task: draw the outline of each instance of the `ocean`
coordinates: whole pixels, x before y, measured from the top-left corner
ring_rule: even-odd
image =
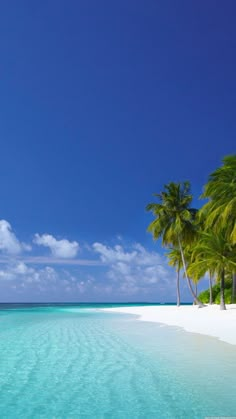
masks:
[[[222,342],[214,338],[188,333],[178,328],[153,323],[138,321],[136,316],[117,313],[102,312],[99,308],[115,305],[81,304],[38,305],[34,304],[0,304],[0,418],[49,418],[106,418],[112,419],[161,418],[180,418],[187,419],[225,416],[236,416],[236,347]]]

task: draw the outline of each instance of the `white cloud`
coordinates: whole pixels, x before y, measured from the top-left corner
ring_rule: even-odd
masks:
[[[129,262],[134,261],[137,257],[137,251],[135,250],[132,252],[125,252],[122,246],[120,245],[116,245],[112,248],[105,245],[97,242],[93,244],[93,248],[98,254],[99,252],[102,262],[107,263],[111,263],[119,261],[125,262]]]
[[[14,267],[13,265],[12,271],[14,274],[19,275],[29,275],[33,273],[34,273],[34,269],[33,269],[29,267],[23,262],[18,262]]]
[[[27,267],[27,265],[25,263],[21,262],[15,262],[17,263],[12,263],[8,265],[3,269],[0,270],[0,279],[5,280],[13,280],[17,278],[19,278],[23,276],[26,277],[26,276],[34,274],[34,269]]]
[[[2,267],[0,271],[0,285],[5,290],[9,289],[14,290],[14,293],[27,296],[31,299],[35,297],[40,300],[45,297],[53,300],[55,298],[60,298],[64,299],[65,293],[71,296],[68,298],[75,298],[87,292],[89,293],[93,285],[94,279],[90,276],[85,274],[82,280],[80,277],[81,275],[76,276],[71,274],[71,272],[64,270],[57,270],[49,266],[46,266],[42,268],[34,268],[27,266],[24,262],[9,262],[9,263]]]
[[[168,293],[169,299],[174,298],[175,290],[175,272],[168,267],[166,259],[162,255],[144,248],[139,242],[127,246],[122,237],[116,237],[117,244],[112,246],[97,242],[91,245],[83,244],[83,251],[88,253],[89,259],[76,259],[79,248],[79,242],[63,239],[59,240],[48,234],[35,234],[33,242],[38,245],[50,248],[51,255],[25,255],[25,251],[31,250],[31,246],[20,241],[13,232],[10,224],[5,220],[0,220],[0,294],[5,293],[7,299],[10,295],[10,289],[17,293],[21,291],[22,299],[28,295],[30,299],[38,294],[38,299],[44,293],[45,298],[65,299],[65,295],[73,300],[82,295],[87,300],[93,299],[102,301],[104,297],[110,300],[133,298],[131,299],[163,299]],[[94,271],[94,266],[100,267]],[[91,260],[90,255],[96,256]]]
[[[0,220],[0,250],[8,254],[15,255],[20,253],[25,247],[25,245],[19,241],[12,230],[10,223],[5,220]]]
[[[123,246],[119,245],[112,247],[107,246],[101,243],[94,243],[93,248],[100,256],[101,261],[108,266],[108,269],[106,275],[108,279],[112,281],[114,287],[123,294],[130,295],[140,292],[144,294],[150,291],[150,287],[155,287],[157,292],[160,285],[166,287],[166,290],[172,281],[173,274],[169,268],[164,257],[155,252],[148,251],[139,243],[134,244],[126,251]]]
[[[72,258],[76,256],[79,249],[79,244],[75,241],[71,242],[66,239],[58,240],[54,237],[52,235],[46,234],[41,235],[37,234],[35,234],[34,243],[38,245],[41,245],[47,247],[51,250],[51,252],[54,257],[63,258]]]

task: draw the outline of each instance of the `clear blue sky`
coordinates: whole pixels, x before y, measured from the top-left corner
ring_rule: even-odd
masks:
[[[165,182],[190,179],[196,199],[200,193],[209,173],[219,165],[223,156],[235,152],[236,119],[236,30],[235,26],[236,4],[234,0],[220,1],[203,0],[192,2],[187,0],[109,1],[13,1],[2,1],[0,9],[0,136],[1,144],[0,185],[1,195],[0,218],[7,221],[2,223],[0,289],[2,300],[85,300],[154,300],[174,298],[169,289],[175,274],[169,271],[162,260],[160,265],[166,272],[155,271],[155,258],[161,258],[162,251],[145,231],[150,218],[144,209],[154,191],[160,191]],[[10,236],[20,246],[14,253],[5,242]],[[64,245],[69,247],[69,254],[62,255]],[[38,265],[34,257],[44,257]],[[50,284],[54,275],[55,288]],[[61,255],[63,260],[54,260]],[[58,240],[68,240],[67,244]]]

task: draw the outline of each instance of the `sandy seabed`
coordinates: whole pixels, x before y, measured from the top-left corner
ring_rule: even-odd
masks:
[[[156,322],[172,326],[177,326],[182,328],[189,332],[202,334],[217,338],[230,344],[236,345],[236,304],[227,305],[227,310],[220,310],[218,305],[208,305],[202,308],[198,308],[198,306],[180,306],[180,307],[164,305],[158,306],[131,306],[103,309],[103,311],[117,312],[129,314],[133,314],[139,316],[139,320],[143,321]]]

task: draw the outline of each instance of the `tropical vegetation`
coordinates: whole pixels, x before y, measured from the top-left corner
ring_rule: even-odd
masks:
[[[222,310],[226,309],[225,303],[236,303],[236,154],[224,158],[221,167],[217,168],[209,177],[208,181],[204,187],[204,191],[200,198],[208,200],[200,209],[192,208],[192,196],[190,182],[171,182],[165,185],[162,191],[154,195],[157,202],[149,203],[145,208],[155,216],[153,220],[147,228],[155,240],[162,239],[162,244],[167,250],[167,257],[169,261],[169,265],[175,268],[176,274],[177,305],[180,306],[180,272],[182,272],[193,298],[194,302],[201,307],[206,303],[219,303]],[[209,290],[197,296],[196,288],[199,281],[207,276],[209,280]]]

